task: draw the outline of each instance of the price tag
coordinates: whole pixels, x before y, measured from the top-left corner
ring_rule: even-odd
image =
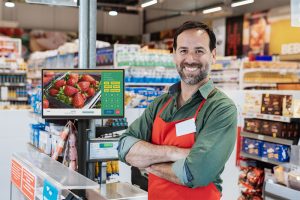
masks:
[[[44,179],[43,194],[43,200],[57,200],[58,198],[58,189],[52,185],[49,181],[45,180]]]
[[[24,195],[30,200],[34,200],[35,198],[35,194],[36,180],[36,176],[31,172],[25,168],[23,168],[22,175],[22,179],[21,190]]]
[[[11,162],[11,180],[12,182],[16,187],[20,189],[21,188],[22,172],[23,168],[22,167],[17,161],[13,159]]]
[[[262,135],[258,135],[258,139],[260,140],[264,140],[264,136]]]

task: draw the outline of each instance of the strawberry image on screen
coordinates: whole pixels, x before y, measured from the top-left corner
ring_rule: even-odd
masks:
[[[62,72],[58,70],[57,71],[45,71],[43,74],[43,102],[44,108],[50,109],[53,108],[70,108],[81,109],[100,108],[100,95],[101,73],[85,73],[84,71],[76,73],[72,72]]]

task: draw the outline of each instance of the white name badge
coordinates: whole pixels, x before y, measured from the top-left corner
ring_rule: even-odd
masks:
[[[192,133],[196,132],[196,130],[195,119],[193,118],[188,120],[175,124],[176,128],[176,136],[181,136]]]

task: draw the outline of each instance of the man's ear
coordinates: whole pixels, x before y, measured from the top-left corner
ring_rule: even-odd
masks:
[[[211,51],[212,55],[212,64],[215,64],[216,62],[216,48],[215,48]]]

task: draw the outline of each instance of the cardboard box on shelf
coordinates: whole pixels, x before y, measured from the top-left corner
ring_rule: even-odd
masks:
[[[245,96],[245,102],[243,108],[243,112],[246,113],[260,113],[261,111],[262,95],[263,94],[256,94],[246,93]]]
[[[266,158],[280,162],[287,162],[289,161],[289,157],[290,151],[288,146],[286,145],[272,143],[266,142],[263,143],[262,153],[262,157]]]
[[[244,122],[245,120],[244,127],[244,131],[256,133],[260,133],[261,129],[261,126],[262,120],[256,119],[245,119]]]
[[[242,149],[243,152],[254,155],[261,157],[262,155],[262,148],[263,142],[261,141],[248,138],[243,138]]]

